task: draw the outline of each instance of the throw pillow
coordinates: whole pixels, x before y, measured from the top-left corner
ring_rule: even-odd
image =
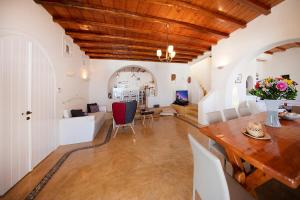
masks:
[[[92,113],[99,112],[99,108],[98,105],[91,105],[90,108],[90,112]]]
[[[78,109],[80,110],[71,110],[71,113],[72,117],[78,117],[85,116],[84,111],[83,113],[82,109]]]

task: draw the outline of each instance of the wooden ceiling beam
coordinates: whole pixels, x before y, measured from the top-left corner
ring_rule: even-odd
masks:
[[[80,49],[85,52],[97,52],[114,51],[125,51],[134,52],[138,52],[146,54],[151,54],[156,55],[156,50],[154,47],[152,50],[146,49],[131,48],[127,48],[121,47],[120,49],[117,45],[116,47],[99,47],[101,48],[95,47],[81,47]],[[200,55],[202,55],[202,53],[198,53],[190,52],[178,51],[177,49],[176,54],[177,55],[184,55],[192,57],[196,57]],[[163,52],[162,50],[163,56],[165,53],[165,49]]]
[[[104,53],[119,54],[121,55],[124,54],[144,55],[149,56],[156,56],[156,52],[145,52],[139,51],[123,50],[105,49],[98,49],[96,50],[87,50],[86,49],[85,54]],[[192,55],[188,55],[184,54],[176,53],[176,57],[180,58],[184,58],[191,59],[195,58],[198,56]],[[165,55],[165,53],[164,51],[162,55]]]
[[[149,59],[158,60],[158,57],[156,56],[147,56],[137,55],[121,54],[105,53],[88,53],[90,54],[85,54],[91,57],[96,56],[110,57],[114,58],[115,57],[119,57],[130,58],[130,57],[142,59]],[[175,56],[173,59],[176,60],[190,61],[193,59],[189,58],[179,58]]]
[[[131,42],[138,42],[147,44],[152,45],[154,44],[159,45],[167,45],[167,41],[163,41],[157,40],[147,39],[131,37],[124,36],[118,35],[119,36],[114,35],[97,33],[89,32],[79,32],[69,31],[65,31],[65,33],[75,39],[75,38],[79,39],[84,38],[93,38],[94,40],[101,39],[119,40]],[[199,45],[194,45],[190,43],[184,43],[176,41],[170,41],[169,39],[169,44],[170,44],[174,45],[175,49],[177,47],[184,47],[196,49],[204,51],[206,51],[210,50],[210,47]]]
[[[157,58],[151,58],[135,56],[127,56],[113,55],[107,54],[103,54],[101,55],[92,55],[88,56],[91,58],[95,58],[110,59],[114,60],[118,59],[122,59],[131,60],[131,59],[143,61],[156,61],[160,62],[161,61]],[[191,61],[192,60],[182,59],[175,59],[175,58],[171,61],[178,62],[183,62],[187,63]]]
[[[137,61],[152,62],[158,62],[162,63],[162,62],[162,61],[150,59],[146,59],[132,58],[115,58],[100,56],[91,56],[90,59],[102,59],[117,60],[128,60]],[[174,63],[178,63],[185,64],[189,62],[190,61],[171,60],[173,61],[169,63],[171,64]],[[163,63],[167,63],[165,62],[163,62]]]
[[[179,0],[171,0],[173,1],[167,0],[143,0],[150,3],[154,3],[160,5],[177,8],[181,9],[182,8],[193,10],[201,15],[203,15],[211,18],[212,17],[222,21],[223,22],[228,22],[235,25],[239,27],[245,28],[247,23],[247,22],[228,15],[225,13],[220,11],[214,10],[204,7],[200,5],[194,4],[192,2],[188,2]]]
[[[169,24],[172,25],[182,26],[199,33],[203,33],[212,35],[223,38],[227,38],[229,37],[229,33],[224,32],[206,27],[182,21],[171,19],[160,17],[132,12],[124,10],[106,7],[94,4],[90,4],[81,2],[77,2],[65,0],[62,2],[55,2],[47,0],[34,0],[36,3],[41,4],[47,6],[56,6],[70,8],[75,8],[84,10],[97,12],[102,14],[107,15],[107,14],[117,16],[139,20],[144,22],[159,23],[165,25]]]
[[[107,51],[105,52],[85,52],[85,54],[89,56],[101,55],[105,54],[106,55],[110,54],[108,55],[125,56],[138,56],[146,58],[150,58],[157,59],[159,58],[155,55],[157,54],[142,54],[139,52],[128,52],[112,51]],[[175,58],[177,59],[181,59],[192,60],[196,57],[194,57],[183,55],[176,55]],[[165,55],[161,56],[164,57],[164,56]]]
[[[266,55],[267,54],[273,55],[273,53],[270,49],[269,51],[265,51]]]
[[[153,34],[157,35],[161,37],[166,37],[167,32],[165,31],[150,30],[134,28],[121,25],[104,23],[102,22],[88,20],[72,19],[53,17],[53,21],[62,25],[65,24],[76,24],[80,27],[83,27],[79,30],[87,30],[89,26],[94,27],[96,26],[111,29],[118,30],[135,33],[153,35]],[[193,40],[194,42],[201,43],[207,45],[216,44],[217,42],[218,41],[214,40],[197,37],[179,34],[179,33],[170,32],[168,37],[177,37],[186,40]]]
[[[255,11],[259,13],[263,13],[261,14],[267,15],[271,13],[271,7],[270,7],[267,5],[257,0],[233,0],[242,5],[244,5]]]
[[[278,47],[276,47],[274,48],[280,51],[286,51],[286,48],[284,48],[280,46]]]
[[[132,48],[152,50],[156,51],[158,49],[162,49],[162,50],[166,49],[166,45],[151,45],[151,46],[143,44],[142,45],[138,44],[131,44],[130,42],[124,41],[102,41],[88,40],[78,39],[74,39],[74,43],[78,44],[81,48],[105,48],[109,47],[114,48],[124,48],[122,49]],[[180,48],[175,46],[175,51],[188,52],[194,53],[197,54],[201,54],[205,52],[202,50],[187,48]]]

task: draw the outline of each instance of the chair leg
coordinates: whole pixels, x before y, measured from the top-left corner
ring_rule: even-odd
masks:
[[[115,138],[119,129],[120,126],[117,126],[117,128],[115,132],[113,137]]]
[[[145,125],[145,114],[143,117],[143,125]]]
[[[130,126],[132,130],[134,135],[136,135],[136,134],[133,128],[132,124],[130,124]]]

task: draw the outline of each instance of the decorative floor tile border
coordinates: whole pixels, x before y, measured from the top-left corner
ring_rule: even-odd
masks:
[[[99,144],[85,146],[83,147],[77,148],[65,153],[56,163],[47,173],[35,187],[26,197],[25,200],[34,200],[39,193],[46,185],[53,176],[59,169],[72,153],[83,150],[95,148],[99,147],[109,142],[111,138],[112,134],[113,127],[111,124],[107,132],[107,134],[103,142]]]

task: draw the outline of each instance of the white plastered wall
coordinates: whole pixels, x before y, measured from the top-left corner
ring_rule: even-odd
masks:
[[[118,70],[122,68],[127,66],[134,65],[141,67],[152,73],[157,83],[157,96],[151,97],[148,98],[148,106],[151,107],[155,104],[160,104],[160,106],[168,106],[174,101],[175,97],[175,90],[183,90],[187,89],[187,80],[189,69],[187,64],[168,63],[152,62],[133,61],[111,60],[107,60],[91,59],[90,64],[90,68],[91,74],[90,78],[89,95],[89,102],[96,102],[100,105],[105,105],[109,107],[110,101],[108,98],[108,86],[110,77]],[[171,74],[176,74],[176,81],[171,81]]]
[[[52,21],[51,15],[41,6],[35,3],[31,0],[1,0],[0,7],[0,33],[5,34],[22,34],[39,44],[49,58],[55,71],[56,82],[57,92],[56,90],[57,104],[57,116],[61,118],[64,109],[74,102],[76,104],[84,105],[88,100],[88,82],[80,78],[80,70],[83,66],[83,53],[78,46],[73,43],[71,38],[66,36],[62,27]],[[63,56],[63,39],[65,36],[71,44],[71,56],[67,57]]]
[[[232,91],[235,85],[235,81],[237,74],[245,72],[252,60],[265,51],[278,45],[294,41],[299,41],[300,37],[300,11],[299,13],[300,4],[300,0],[287,0],[272,8],[272,13],[264,17],[263,15],[257,18],[248,24],[246,28],[238,30],[230,35],[230,38],[222,40],[215,46],[212,47],[212,87],[216,92],[218,102],[216,102],[218,108],[231,107],[233,106],[232,97]],[[245,85],[246,77],[243,77],[241,85]],[[225,66],[221,71],[216,68],[220,66]],[[243,94],[239,94],[240,97]]]

